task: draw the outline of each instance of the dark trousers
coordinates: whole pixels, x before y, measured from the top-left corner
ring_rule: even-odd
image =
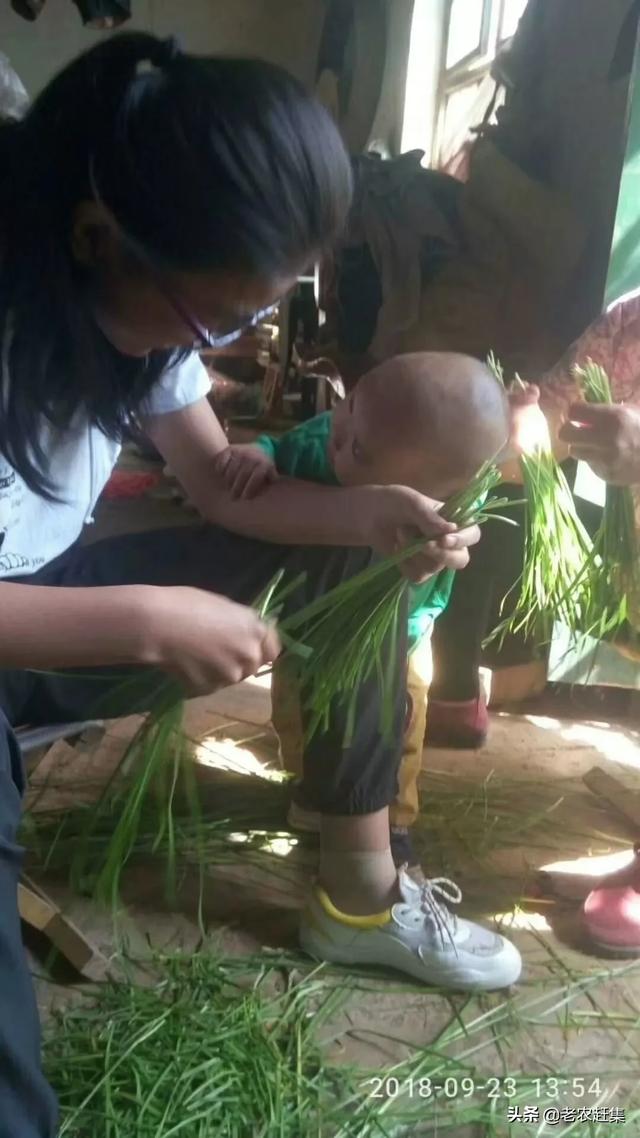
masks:
[[[518,663],[531,657],[531,652],[523,649],[521,640],[508,639],[505,649],[500,653],[495,648],[487,654],[483,648],[483,640],[509,610],[509,598],[515,599],[518,579],[522,569],[524,533],[524,511],[519,502],[523,494],[521,486],[500,485],[499,494],[516,501],[499,512],[517,524],[511,525],[492,520],[483,527],[482,540],[474,551],[468,569],[456,575],[449,605],[435,623],[432,637],[433,679],[429,694],[430,700],[465,701],[478,698],[480,690],[479,668],[481,664],[494,665],[499,658],[503,664]],[[501,610],[504,597],[508,599],[504,615]]]
[[[49,676],[23,672],[0,672],[0,1138],[51,1138],[55,1132],[55,1104],[40,1071],[37,1014],[20,936],[16,896],[21,854],[15,845],[23,780],[20,757],[10,726],[83,719],[108,706],[112,716],[145,707],[145,674],[140,671],[136,698],[121,703],[122,669],[93,669],[85,676]],[[214,528],[203,526],[130,535],[74,549],[29,581],[35,586],[93,587],[118,584],[187,585],[222,594],[250,604],[282,566],[293,574],[306,573],[306,583],[286,603],[293,610],[365,567],[372,555],[368,550],[280,547],[242,538]],[[343,747],[345,713],[337,706],[326,731],[317,733],[305,751],[305,793],[317,810],[338,815],[371,813],[390,803],[395,795],[405,707],[405,684],[398,682],[391,738],[381,736],[377,680],[375,676],[360,691],[356,728],[348,748]],[[406,640],[397,636],[397,676],[403,677],[406,661]]]

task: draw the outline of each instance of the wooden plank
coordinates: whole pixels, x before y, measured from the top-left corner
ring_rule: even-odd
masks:
[[[66,959],[81,973],[85,972],[89,964],[95,961],[99,954],[81,932],[62,912],[53,900],[26,878],[18,885],[18,903],[21,919],[31,927],[43,933]]]

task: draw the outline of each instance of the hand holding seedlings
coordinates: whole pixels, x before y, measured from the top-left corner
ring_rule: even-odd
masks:
[[[363,520],[369,527],[369,543],[376,552],[391,556],[413,547],[416,551],[399,565],[401,574],[413,582],[420,582],[443,569],[464,569],[469,562],[469,548],[480,540],[480,531],[477,525],[472,524],[460,529],[440,513],[442,504],[406,486],[371,487],[372,493],[369,501],[370,515]],[[420,538],[424,539],[424,545],[420,547]]]
[[[190,694],[207,694],[218,687],[239,682],[276,658],[281,648],[275,628],[262,620],[254,609],[231,601],[225,597],[186,587],[146,590],[150,636],[144,652],[144,663],[157,667],[177,678]]]
[[[580,442],[575,448],[576,457],[584,457],[597,473],[603,472],[607,480],[605,503],[600,527],[594,539],[593,555],[589,567],[590,583],[589,628],[598,638],[613,637],[624,630],[627,622],[636,611],[640,589],[640,564],[633,495],[626,483],[640,478],[640,416],[637,411],[613,404],[611,385],[605,370],[590,359],[583,366],[574,368],[574,375],[580,384],[586,402],[574,405],[577,423],[568,427],[589,440],[586,446]]]
[[[629,485],[640,484],[640,409],[623,405],[577,402],[569,407],[569,420],[561,427],[560,438],[569,444],[572,456],[587,462],[598,476],[610,483],[618,485]]]
[[[559,620],[573,631],[586,631],[590,598],[584,570],[592,552],[592,543],[577,514],[571,492],[562,469],[554,458],[547,422],[537,402],[538,390],[517,377],[510,388],[510,404],[518,408],[518,427],[519,465],[525,503],[525,534],[523,571],[516,586],[505,599],[507,614],[488,639],[502,642],[506,635],[520,632],[543,645],[550,641],[555,621]],[[492,355],[488,364],[503,383],[502,366]]]

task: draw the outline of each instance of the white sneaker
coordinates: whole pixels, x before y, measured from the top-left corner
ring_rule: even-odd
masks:
[[[517,948],[499,934],[451,913],[442,902],[459,903],[462,895],[458,887],[446,878],[436,878],[417,884],[402,868],[399,872],[399,886],[402,899],[385,912],[369,916],[351,916],[337,910],[324,890],[316,885],[301,918],[300,943],[304,951],[315,958],[341,964],[372,964],[392,967],[428,984],[461,990],[488,990],[505,988],[515,983],[521,974],[522,962]]]

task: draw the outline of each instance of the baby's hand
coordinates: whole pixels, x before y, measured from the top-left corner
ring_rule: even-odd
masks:
[[[224,485],[230,492],[233,499],[250,499],[256,496],[277,479],[278,475],[272,460],[258,447],[251,444],[238,444],[229,446],[217,455],[214,464],[214,473],[220,477]]]

